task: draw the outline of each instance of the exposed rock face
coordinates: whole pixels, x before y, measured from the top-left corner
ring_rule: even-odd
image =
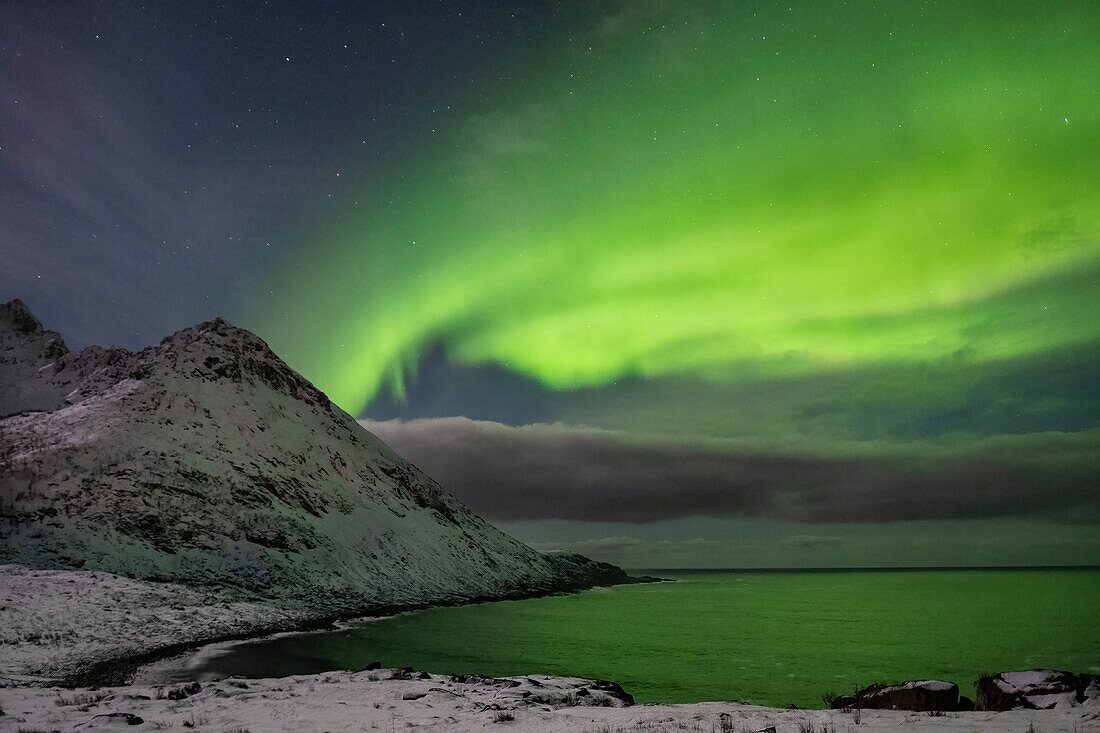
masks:
[[[999,711],[1018,709],[1046,709],[1076,706],[1090,700],[1100,700],[1100,676],[1088,674],[1077,675],[1069,672],[1050,670],[1033,670],[1020,672],[1012,672],[980,677],[976,683],[976,710]]]
[[[21,301],[17,299],[0,305],[0,417],[26,410],[52,409],[63,402],[65,394],[63,384],[51,382],[49,365],[70,353],[59,333],[43,330],[41,324]]]
[[[650,576],[643,576],[636,578],[629,576],[620,568],[608,563],[593,561],[586,557],[573,553],[558,552],[546,554],[545,557],[557,568],[557,572],[564,577],[575,578],[584,587],[590,587],[600,585],[611,585],[638,582],[652,582],[661,580]]]
[[[17,300],[0,306],[0,417],[0,490],[0,560],[38,567],[98,569],[134,577],[196,583],[229,583],[269,597],[293,598],[335,611],[519,596],[626,581],[622,570],[575,556],[545,556],[490,526],[329,401],[326,396],[275,356],[261,339],[220,319],[187,328],[140,352],[92,347],[73,354]]]
[[[955,683],[936,680],[924,680],[907,682],[895,685],[874,684],[860,690],[853,695],[838,697],[832,701],[831,708],[847,708],[888,709],[915,711],[954,711],[959,709],[959,688]]]

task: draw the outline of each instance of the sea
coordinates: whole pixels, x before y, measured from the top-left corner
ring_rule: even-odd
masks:
[[[364,668],[370,663],[442,673],[477,673],[500,676],[538,673],[606,679],[618,682],[640,702],[680,703],[719,700],[782,707],[821,708],[823,695],[849,693],[870,683],[926,679],[955,681],[964,695],[973,696],[975,679],[981,674],[1038,668],[1100,673],[1100,568],[1005,569],[730,571],[643,570],[673,582],[617,586],[543,598],[428,609],[361,623],[340,631],[294,634],[233,645],[220,655],[200,655],[178,677],[265,677]]]

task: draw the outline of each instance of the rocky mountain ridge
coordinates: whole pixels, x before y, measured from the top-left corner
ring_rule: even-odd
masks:
[[[0,560],[37,567],[96,569],[136,578],[235,586],[264,597],[294,599],[330,611],[519,596],[629,581],[620,569],[573,555],[543,555],[490,526],[411,464],[403,460],[281,360],[255,335],[219,319],[186,328],[139,352],[91,347],[74,354],[18,300],[0,305],[0,416]]]

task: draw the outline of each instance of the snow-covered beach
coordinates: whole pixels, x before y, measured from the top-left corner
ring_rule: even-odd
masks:
[[[193,684],[160,685],[144,683],[139,669],[135,684],[106,687],[63,687],[56,683],[113,660],[167,653],[209,641],[299,627],[311,620],[310,614],[265,603],[236,601],[226,592],[200,590],[180,585],[132,580],[103,572],[33,570],[11,564],[0,568],[0,707],[0,731],[133,730],[293,731],[404,730],[474,731],[479,730],[628,732],[632,731],[848,731],[1060,731],[1080,733],[1100,729],[1100,706],[1095,703],[1049,710],[929,713],[897,711],[786,710],[721,702],[669,705],[629,705],[614,683],[537,674],[506,678],[458,677],[388,669],[333,672],[273,679],[231,679]]]
[[[1017,733],[1096,730],[1100,723],[1100,711],[1096,707],[1059,710],[929,714],[898,711],[783,710],[720,702],[674,705],[614,706],[588,679],[533,676],[460,682],[444,676],[403,675],[396,670],[372,670],[257,680],[230,679],[204,685],[184,698],[183,687],[131,686],[95,689],[21,688],[0,690],[0,730],[139,730],[288,731],[430,730],[443,731],[586,731],[592,733],[683,731],[774,731],[778,733],[915,730],[933,732],[964,731]]]

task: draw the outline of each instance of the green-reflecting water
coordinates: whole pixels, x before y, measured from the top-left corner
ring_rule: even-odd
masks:
[[[965,571],[784,573],[691,573],[669,575],[680,582],[617,587],[566,596],[427,610],[362,625],[349,631],[294,636],[239,646],[230,655],[210,660],[203,671],[223,675],[267,676],[365,667],[371,661],[438,672],[478,672],[496,675],[531,673],[567,674],[617,680],[640,701],[682,702],[735,699],[776,706],[820,707],[823,692],[845,692],[874,681],[933,678],[957,681],[965,694],[973,694],[972,682],[979,673],[1043,667],[1100,672],[1100,570]]]

